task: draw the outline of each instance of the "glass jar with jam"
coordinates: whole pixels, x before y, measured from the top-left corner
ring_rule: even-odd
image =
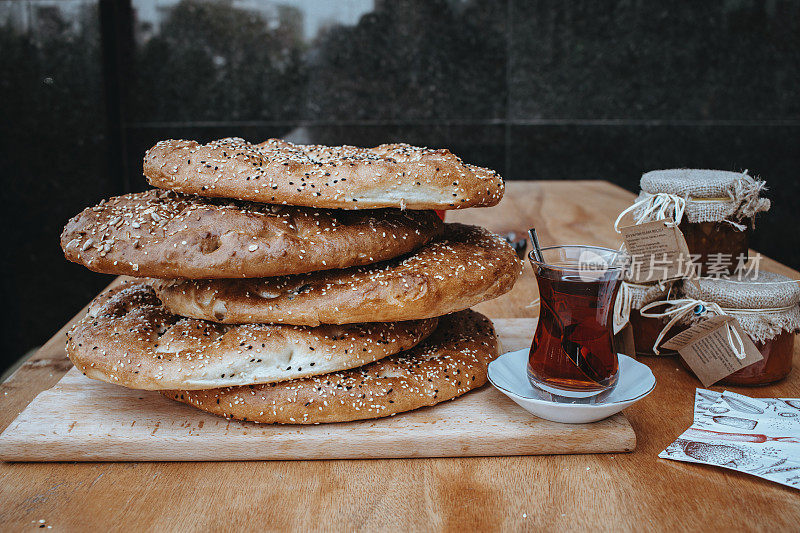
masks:
[[[744,277],[727,279],[723,278],[700,278],[698,287],[687,280],[683,282],[682,290],[684,297],[717,304],[727,314],[736,318],[744,330],[762,354],[763,359],[728,376],[719,383],[729,385],[763,385],[783,379],[791,371],[796,333],[800,332],[800,286],[798,282],[780,274],[764,271],[760,271]]]
[[[782,379],[791,371],[795,337],[795,332],[783,331],[776,336],[770,339],[754,342],[764,359],[734,373],[721,381],[722,384],[733,385],[759,385],[771,383]]]
[[[641,316],[640,310],[643,306],[656,301],[668,299],[674,282],[658,283],[636,283],[624,280],[620,292],[620,297],[629,299],[627,303],[630,309],[628,320],[630,325],[634,343],[636,355],[655,355],[653,348],[658,337],[665,324],[664,319]],[[675,353],[661,348],[660,355]]]
[[[748,258],[750,224],[740,229],[726,222],[699,222],[693,223],[684,218],[678,226],[684,236],[690,253],[694,255],[693,261],[698,267],[699,275],[706,275],[721,274],[726,275],[734,273],[738,264],[747,262]]]
[[[678,223],[700,275],[718,275],[733,274],[739,265],[747,262],[749,229],[753,226],[755,214],[769,210],[770,201],[759,196],[765,185],[764,181],[755,179],[746,173],[699,169],[671,169],[646,172],[640,180],[641,193],[637,201],[643,207],[633,212],[638,223],[667,218],[671,218]],[[645,207],[652,206],[647,202],[656,196],[660,205],[645,212]]]

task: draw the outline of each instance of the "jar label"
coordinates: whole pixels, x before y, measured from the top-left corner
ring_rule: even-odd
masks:
[[[664,281],[682,278],[696,278],[694,265],[684,235],[671,218],[638,224],[619,227],[626,247],[631,259],[629,279],[637,283]]]
[[[735,318],[727,315],[718,315],[703,320],[665,342],[662,346],[668,349],[677,350],[682,358],[704,385],[708,386],[747,366],[762,360],[763,356]]]

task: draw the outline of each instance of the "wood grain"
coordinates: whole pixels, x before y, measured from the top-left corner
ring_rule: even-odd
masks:
[[[260,425],[227,420],[166,398],[154,391],[137,391],[86,378],[73,367],[54,387],[41,393],[0,436],[0,459],[8,461],[212,461],[253,460],[488,456],[613,452],[631,451],[635,446],[635,434],[623,414],[592,424],[573,425],[556,423],[533,417],[489,385],[456,399],[432,407],[377,420],[305,426]],[[535,322],[529,319],[497,319],[495,326],[502,344],[516,350],[525,345]]]
[[[800,518],[800,497],[798,491],[730,470],[658,459],[656,455],[691,424],[694,388],[701,385],[670,358],[644,358],[659,382],[654,393],[625,411],[637,434],[637,450],[627,454],[408,459],[191,463],[0,463],[0,522],[5,530],[33,529],[41,518],[56,529],[169,529],[177,531],[251,529],[427,530],[502,529],[592,530],[611,529],[622,531],[677,530],[796,531]],[[602,181],[509,182],[504,200],[498,207],[447,213],[448,220],[480,224],[499,232],[537,227],[543,244],[580,243],[614,246],[620,243],[611,226],[616,215],[634,199],[631,193]],[[39,392],[54,385],[69,367],[63,352],[64,329],[0,387],[0,427],[5,428]],[[534,316],[534,310],[525,307],[538,293],[529,267],[512,292],[476,308],[493,318]],[[795,369],[786,380],[768,387],[730,389],[753,396],[800,397],[800,345],[794,359]],[[800,279],[800,274],[778,263],[764,260],[762,267]]]

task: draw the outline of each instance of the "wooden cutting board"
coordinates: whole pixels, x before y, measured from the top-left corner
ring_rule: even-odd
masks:
[[[491,456],[622,452],[634,450],[636,439],[632,427],[623,414],[592,424],[573,425],[551,422],[532,416],[489,385],[453,401],[383,419],[311,426],[289,425],[261,425],[227,420],[170,400],[153,391],[137,391],[89,379],[73,368],[54,387],[39,394],[0,436],[0,459],[7,461],[195,461],[472,456]],[[519,349],[529,344],[535,324],[535,319],[497,319],[495,324],[505,351]]]

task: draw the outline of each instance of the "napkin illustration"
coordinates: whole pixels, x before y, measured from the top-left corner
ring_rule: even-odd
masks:
[[[658,455],[662,458],[720,466],[757,476],[792,487],[800,489],[800,399],[772,398],[752,398],[727,391],[720,393],[703,389],[696,389],[693,425]]]

